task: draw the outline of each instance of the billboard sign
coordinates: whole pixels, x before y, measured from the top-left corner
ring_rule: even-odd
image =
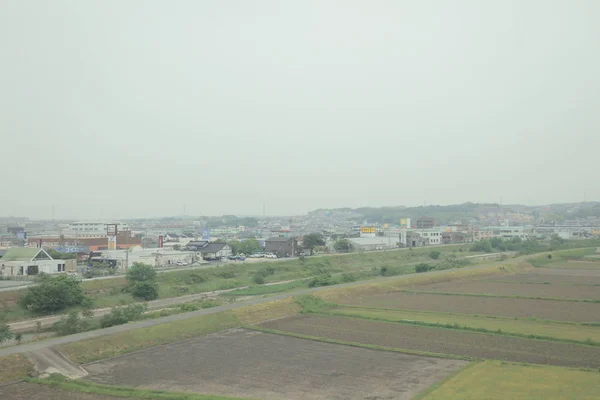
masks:
[[[116,250],[116,236],[108,236],[108,250]]]
[[[204,227],[202,231],[202,239],[205,240],[210,240],[210,229],[206,227]]]
[[[53,250],[64,253],[85,253],[89,252],[89,247],[75,246],[67,246],[63,247],[57,247]]]
[[[364,227],[362,225],[360,229],[361,233],[377,233],[377,228],[375,227]]]
[[[164,237],[161,234],[158,238],[158,246],[159,248],[163,248]]]
[[[117,234],[117,224],[108,224],[106,225],[107,229],[107,236],[116,236]]]

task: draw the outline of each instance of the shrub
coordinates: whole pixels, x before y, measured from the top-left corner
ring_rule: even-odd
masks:
[[[20,297],[19,302],[22,306],[36,313],[46,314],[62,310],[69,307],[82,305],[87,306],[92,302],[84,295],[79,281],[66,275],[60,275],[58,276],[44,276],[38,285],[29,287],[24,294]]]
[[[100,326],[104,328],[112,326],[124,324],[130,321],[141,319],[142,315],[147,311],[147,305],[138,303],[136,304],[131,304],[125,307],[118,306],[113,308],[109,314],[103,316],[100,322]]]
[[[184,277],[184,282],[189,285],[206,282],[205,281],[208,279],[204,275],[194,272]]]
[[[420,263],[415,267],[415,271],[418,273],[421,273],[429,271],[433,269],[434,267],[428,264],[424,263]]]
[[[53,325],[52,330],[56,332],[59,335],[68,335],[77,333],[89,330],[91,326],[89,318],[82,319],[77,311],[72,311],[65,317],[63,317]]]
[[[309,280],[308,285],[310,287],[315,287],[333,285],[337,283],[332,277],[330,274],[326,274],[322,275],[316,276]]]
[[[429,258],[437,260],[441,256],[441,252],[436,250],[429,252]]]
[[[230,279],[235,278],[235,273],[232,271],[219,271],[214,273],[215,276],[226,279]]]
[[[138,282],[129,287],[129,290],[133,297],[147,301],[154,300],[158,298],[158,286],[156,282],[150,281],[146,281],[144,282]]]
[[[357,279],[353,274],[349,273],[344,273],[342,276],[341,281],[345,283],[355,282]]]
[[[253,276],[252,279],[255,284],[257,284],[261,285],[265,283],[265,280],[263,276],[259,274],[257,274]]]

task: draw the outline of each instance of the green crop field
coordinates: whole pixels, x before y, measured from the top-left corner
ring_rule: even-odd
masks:
[[[490,361],[475,364],[462,370],[457,374],[439,385],[435,386],[421,396],[421,400],[445,400],[449,399],[478,400],[484,399],[491,400],[525,400],[550,399],[573,400],[590,400],[598,398],[600,385],[600,372],[594,371],[586,371],[552,366],[520,365],[495,361]]]

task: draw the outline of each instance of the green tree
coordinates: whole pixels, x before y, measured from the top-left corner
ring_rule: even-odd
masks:
[[[440,258],[441,254],[441,252],[436,250],[429,252],[429,257],[436,260]]]
[[[333,246],[336,251],[341,252],[350,252],[352,248],[351,242],[346,239],[340,239],[335,242]]]
[[[314,250],[315,247],[319,246],[323,246],[325,245],[325,241],[322,234],[320,233],[310,233],[312,234],[305,235],[303,238],[303,248],[304,248],[309,250],[311,255],[313,254]]]
[[[263,251],[263,248],[258,240],[254,238],[250,238],[243,241],[241,244],[240,252],[245,254],[247,255]]]
[[[127,290],[136,298],[148,301],[158,298],[158,285],[156,282],[156,272],[152,266],[140,263],[134,263],[134,265],[127,271],[126,276],[128,283]]]
[[[136,262],[126,273],[126,278],[129,284],[133,282],[152,281],[156,279],[156,270],[152,266],[145,264]]]
[[[476,242],[471,246],[470,250],[473,251],[482,251],[488,253],[492,253],[493,249],[491,244],[489,240],[482,240],[477,242]]]
[[[49,249],[45,251],[54,259],[63,260],[72,259],[76,259],[77,257],[77,253],[71,253],[59,252],[53,249]]]
[[[231,247],[233,255],[236,255],[242,252],[241,250],[242,246],[242,242],[241,242],[238,240],[233,240],[228,242],[228,245]]]
[[[0,344],[6,341],[10,340],[14,337],[13,333],[8,325],[2,322],[0,322]]]
[[[58,311],[73,306],[89,305],[92,302],[84,295],[79,281],[66,275],[50,276],[47,275],[42,277],[39,284],[28,288],[19,300],[20,305],[30,310],[35,313],[46,314]]]

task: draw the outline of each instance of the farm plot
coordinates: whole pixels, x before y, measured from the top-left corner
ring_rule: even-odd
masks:
[[[86,365],[90,375],[87,379],[98,383],[140,387],[148,389],[170,390],[267,399],[357,399],[374,398],[409,399],[430,385],[447,376],[458,367],[465,365],[464,361],[415,356],[319,342],[240,329],[236,329],[159,347],[117,358]]]
[[[561,321],[584,322],[600,322],[600,303],[573,302],[556,300],[544,300],[462,296],[452,296],[432,294],[393,292],[361,298],[348,298],[345,304],[412,310],[418,310],[496,316],[523,318],[531,318]]]
[[[21,400],[124,400],[120,397],[108,396],[90,393],[73,392],[38,384],[22,382],[5,386],[0,386],[0,399]]]
[[[469,281],[464,282],[445,282],[419,286],[414,288],[417,291],[429,292],[433,291],[437,292],[458,293],[485,294],[504,296],[539,297],[552,298],[600,300],[600,287],[592,286],[582,286],[553,284],[531,285],[525,285],[516,283]]]
[[[576,367],[600,368],[600,347],[596,347],[565,343],[468,332],[449,329],[435,328],[347,318],[306,315],[266,322],[260,325],[265,328],[339,340],[409,350],[478,358],[496,359],[508,361]]]
[[[526,283],[542,283],[547,282],[551,284],[564,284],[587,285],[600,285],[600,271],[569,269],[538,269],[527,273],[517,274],[508,276],[492,277],[484,279],[487,281],[510,281]]]

